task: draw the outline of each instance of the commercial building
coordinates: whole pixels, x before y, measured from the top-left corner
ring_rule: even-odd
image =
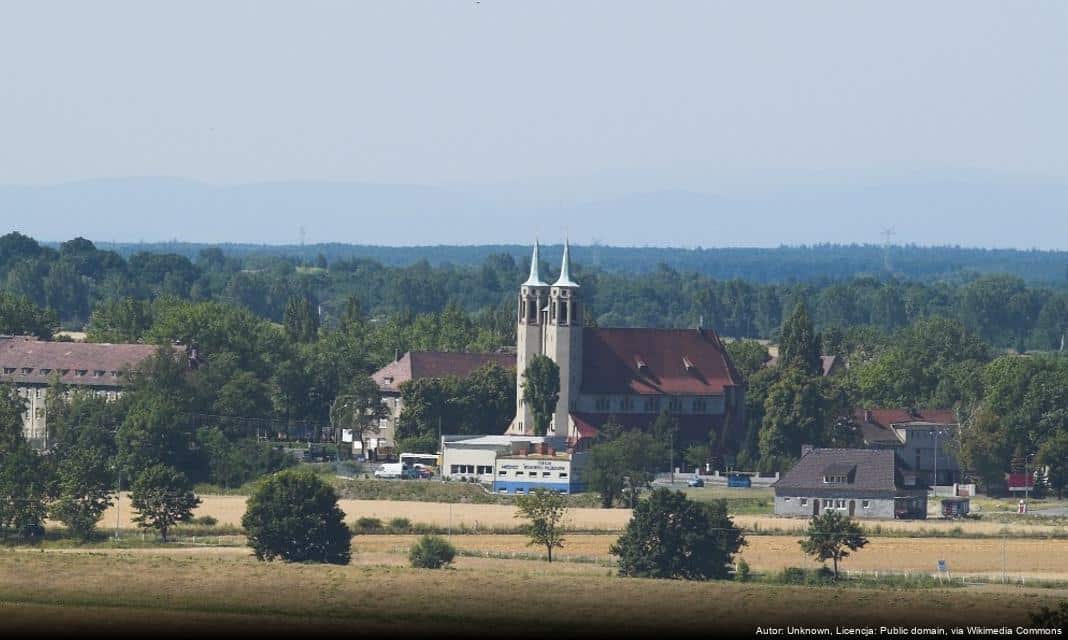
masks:
[[[564,439],[581,450],[610,418],[624,426],[648,427],[663,410],[669,410],[678,423],[678,444],[713,442],[719,455],[739,441],[744,424],[744,381],[732,364],[725,347],[713,330],[701,327],[694,329],[600,328],[584,326],[584,304],[579,284],[571,277],[570,246],[565,244],[560,276],[551,286],[539,274],[539,247],[535,245],[528,279],[519,287],[517,319],[517,414],[507,432],[518,436],[533,433],[533,413],[523,400],[523,371],[535,355],[547,356],[559,366],[561,392],[547,433]]]
[[[441,438],[441,473],[443,478],[451,480],[474,481],[489,485],[493,483],[496,473],[495,466],[498,457],[502,455],[517,455],[539,448],[544,445],[554,450],[561,450],[566,447],[566,442],[559,438],[539,436],[481,435],[446,435]]]
[[[525,452],[497,455],[493,488],[494,492],[510,494],[523,494],[541,489],[566,493],[580,492],[585,489],[584,471],[588,453],[582,452],[556,451],[545,444]]]
[[[134,368],[157,351],[157,347],[151,345],[62,342],[42,341],[32,337],[20,336],[0,336],[0,382],[12,384],[27,404],[23,419],[23,435],[30,443],[41,448],[48,447],[47,414],[46,398],[49,385],[54,379],[71,389],[85,390],[110,399],[118,398],[125,384],[124,371]]]
[[[812,517],[829,510],[835,510],[856,518],[888,519],[897,518],[927,518],[927,486],[917,479],[917,474],[901,461],[891,449],[826,449],[805,447],[798,462],[774,484],[774,514],[782,516]]]

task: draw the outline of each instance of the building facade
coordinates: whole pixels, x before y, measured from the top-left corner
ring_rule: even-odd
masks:
[[[156,353],[157,347],[151,345],[62,342],[49,342],[23,336],[0,336],[0,382],[13,385],[26,404],[23,422],[23,436],[37,448],[48,448],[47,405],[48,386],[56,379],[69,389],[85,390],[109,399],[117,399],[126,383],[124,372],[136,368],[139,363]]]
[[[961,482],[961,465],[953,450],[959,426],[952,409],[857,409],[854,413],[854,421],[860,425],[862,435],[866,445],[872,448],[892,449],[902,461],[919,474],[921,481],[931,485],[942,486],[952,485]]]
[[[565,244],[559,279],[550,285],[539,274],[539,247],[535,243],[528,280],[521,284],[517,301],[517,414],[507,433],[526,436],[534,433],[533,413],[523,400],[523,372],[534,355],[545,355],[556,363],[560,372],[560,393],[547,435],[566,438],[572,445],[583,447],[609,419],[623,426],[647,427],[666,409],[678,423],[680,442],[713,442],[718,454],[733,448],[744,426],[744,381],[732,364],[725,347],[714,331],[700,327],[693,329],[602,328],[584,327],[584,305],[579,284],[571,277],[570,246]]]
[[[826,449],[806,447],[797,463],[774,484],[774,513],[780,516],[813,517],[831,509],[853,517],[866,519],[927,518],[927,486],[918,480],[916,473],[903,464],[892,450],[864,449]]]
[[[512,353],[476,353],[413,351],[404,353],[371,375],[377,385],[386,408],[386,415],[380,420],[378,432],[367,439],[369,453],[392,452],[395,447],[396,426],[403,409],[401,385],[411,380],[450,376],[464,378],[485,365],[495,364],[507,370],[516,370],[516,355]],[[354,438],[354,447],[359,447],[359,439]]]

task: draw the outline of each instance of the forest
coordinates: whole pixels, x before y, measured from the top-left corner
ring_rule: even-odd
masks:
[[[233,484],[280,464],[251,437],[265,425],[277,432],[317,435],[338,421],[338,410],[374,404],[367,376],[406,350],[486,351],[515,345],[515,294],[530,265],[509,253],[490,253],[478,265],[432,264],[425,259],[402,267],[371,259],[232,254],[218,247],[202,247],[194,255],[142,252],[123,255],[78,237],[52,248],[15,232],[0,237],[0,334],[29,333],[50,340],[62,329],[85,331],[89,341],[196,345],[201,364],[161,356],[141,373],[117,407],[97,407],[89,400],[55,412],[118,435],[113,455],[133,473],[144,463],[136,452],[145,451],[203,481]],[[731,443],[709,443],[707,451],[737,451],[730,463],[747,468],[783,468],[798,456],[801,444],[849,444],[856,438],[848,422],[852,407],[953,407],[961,418],[960,454],[982,482],[994,482],[1021,456],[1068,460],[1068,364],[1061,349],[1068,324],[1068,289],[1009,274],[956,274],[946,278],[908,278],[888,273],[856,274],[843,267],[839,277],[796,278],[780,282],[717,278],[660,264],[646,271],[620,271],[579,263],[573,269],[586,302],[587,324],[602,326],[709,327],[734,341],[728,346],[747,380],[747,430]],[[436,433],[500,431],[514,412],[512,373],[487,369],[471,386],[445,380],[408,389],[412,412],[402,417],[404,445],[432,448]],[[839,354],[850,364],[844,375],[823,379],[811,363],[820,354]],[[782,366],[766,368],[767,350],[755,338],[779,341]],[[547,258],[541,273],[555,277],[556,262]],[[434,398],[450,398],[449,408]]]

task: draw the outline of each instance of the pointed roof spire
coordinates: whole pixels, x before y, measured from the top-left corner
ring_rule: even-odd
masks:
[[[523,283],[523,286],[531,286],[542,287],[549,285],[540,278],[539,269],[539,244],[536,238],[531,259],[530,273],[527,281]]]
[[[565,239],[565,244],[560,275],[558,280],[552,285],[556,287],[572,287],[576,288],[580,286],[571,279],[570,270],[570,257],[569,240]]]

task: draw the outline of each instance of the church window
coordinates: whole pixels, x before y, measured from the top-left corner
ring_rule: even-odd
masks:
[[[620,408],[623,410],[630,410],[632,407],[632,399],[628,396],[624,396],[620,401]]]
[[[605,397],[598,397],[595,402],[596,409],[602,411],[606,411],[610,409],[610,403],[609,398]]]
[[[655,397],[650,398],[646,398],[644,403],[644,407],[647,412],[655,412],[659,410],[660,404],[660,399]]]
[[[681,399],[677,398],[671,398],[669,402],[669,409],[673,412],[680,412],[682,407]]]
[[[693,413],[703,413],[707,411],[707,401],[703,398],[698,398],[693,400]]]

